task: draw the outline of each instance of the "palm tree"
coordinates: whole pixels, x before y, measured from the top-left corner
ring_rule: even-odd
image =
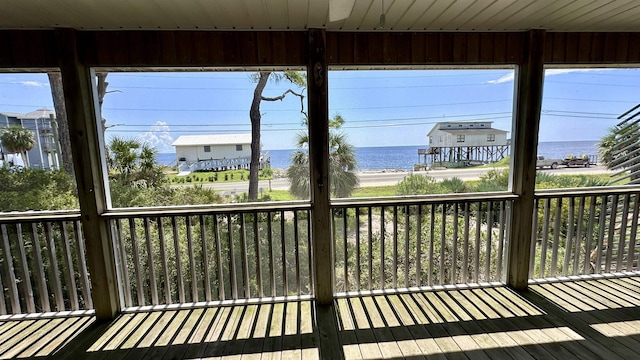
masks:
[[[18,154],[22,157],[25,167],[29,167],[29,162],[27,152],[35,146],[35,141],[34,134],[29,130],[21,126],[13,125],[3,130],[0,136],[0,141],[6,150],[11,153]]]
[[[637,165],[640,164],[640,147],[637,142],[638,135],[640,134],[640,126],[636,123],[632,123],[628,125],[616,126],[612,128],[602,137],[598,143],[600,162],[607,168],[621,171],[625,169],[630,170],[629,178],[631,179],[630,183],[636,183],[640,177],[640,172]],[[622,179],[618,177],[610,182],[613,184]],[[622,178],[628,177],[624,176]]]
[[[355,148],[353,145],[349,144],[346,135],[338,130],[344,123],[344,119],[339,114],[329,121],[329,163],[331,194],[334,197],[348,197],[359,184],[359,179],[355,172],[356,167]],[[297,134],[296,145],[297,149],[293,154],[291,160],[291,165],[287,170],[287,175],[290,181],[290,192],[295,196],[299,198],[308,198],[310,193],[309,166],[308,147],[309,141],[308,134],[304,133]],[[305,119],[303,124],[307,125],[307,120]]]

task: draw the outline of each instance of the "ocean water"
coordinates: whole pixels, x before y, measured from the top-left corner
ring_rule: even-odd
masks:
[[[415,163],[419,161],[417,153],[418,148],[424,148],[427,146],[396,146],[394,147],[364,147],[356,148],[356,157],[358,165],[358,170],[363,171],[400,170],[412,170]],[[597,145],[597,141],[575,141],[573,142],[543,142],[539,143],[537,154],[542,155],[548,158],[564,158],[571,154],[578,156],[583,154],[590,155],[597,155],[598,151]],[[295,150],[269,150],[271,157],[271,162],[272,168],[283,169],[289,167],[291,154]],[[162,164],[171,164],[175,159],[175,153],[159,153],[157,157],[158,162]]]

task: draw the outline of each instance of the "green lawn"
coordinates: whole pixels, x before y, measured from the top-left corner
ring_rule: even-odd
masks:
[[[249,177],[249,170],[227,170],[229,171],[211,172],[195,172],[185,176],[179,176],[176,174],[172,174],[166,175],[170,184],[197,184],[218,183],[229,182],[248,181]],[[268,180],[268,177],[261,176],[260,180]]]

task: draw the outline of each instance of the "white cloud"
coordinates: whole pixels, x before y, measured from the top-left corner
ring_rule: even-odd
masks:
[[[171,144],[174,140],[170,133],[170,128],[166,122],[161,121],[157,121],[154,125],[150,126],[150,130],[140,135],[139,138],[141,141],[145,142],[154,147],[161,153],[173,152],[174,150]]]
[[[510,82],[514,80],[514,72],[510,72],[509,74],[504,75],[501,77],[495,80],[489,80],[488,83],[493,84],[498,84],[508,82]]]
[[[24,86],[35,87],[43,87],[48,86],[48,84],[43,82],[30,80],[31,81],[22,81],[18,83],[22,85]]]
[[[545,76],[549,76],[565,74],[572,73],[583,73],[604,71],[615,70],[608,68],[592,68],[588,69],[582,68],[566,68],[562,69],[549,69],[545,71]],[[488,83],[493,84],[497,84],[514,81],[515,72],[510,73],[505,75],[497,79],[488,81]]]

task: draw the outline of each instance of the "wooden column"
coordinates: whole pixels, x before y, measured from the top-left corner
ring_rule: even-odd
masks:
[[[311,238],[314,254],[314,273],[315,295],[319,304],[328,304],[332,302],[333,296],[333,247],[331,233],[331,222],[329,172],[328,94],[328,86],[327,79],[328,73],[326,61],[326,31],[321,29],[310,29],[308,33],[308,65],[307,70],[309,103],[309,153],[311,188],[312,218],[312,231]]]
[[[511,213],[509,237],[510,241],[507,272],[507,284],[516,289],[526,289],[528,282],[532,226],[532,215],[534,211],[534,198],[536,167],[536,154],[543,89],[544,67],[544,30],[530,30],[526,36],[523,48],[523,60],[516,70],[515,81],[514,117],[512,131],[512,148],[510,190],[520,197],[514,202]]]
[[[103,133],[98,118],[97,94],[95,84],[95,73],[89,68],[80,63],[78,54],[77,33],[71,29],[56,29],[56,35],[71,143],[84,234],[86,241],[87,262],[91,276],[92,294],[96,315],[99,320],[108,320],[114,318],[120,310],[113,246],[111,239],[108,221],[102,217],[110,202],[106,195],[107,173],[105,159],[105,149]]]

